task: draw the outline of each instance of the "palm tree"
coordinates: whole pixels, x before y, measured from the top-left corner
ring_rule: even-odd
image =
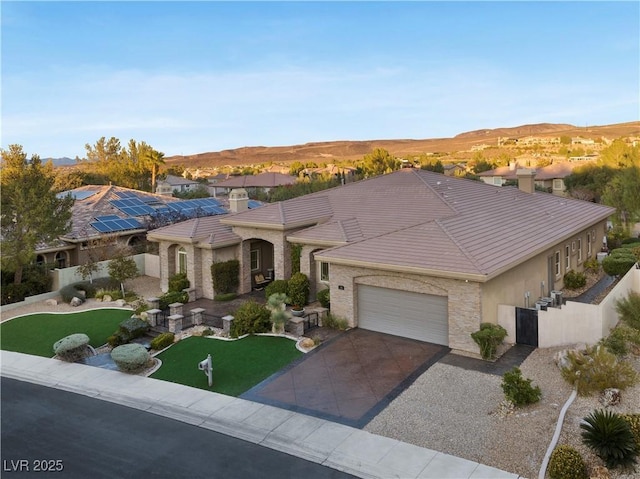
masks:
[[[165,164],[164,157],[164,153],[158,151],[152,148],[151,148],[145,152],[143,159],[147,167],[151,169],[152,178],[151,179],[151,191],[155,193],[156,177],[157,173],[160,166],[161,165]]]

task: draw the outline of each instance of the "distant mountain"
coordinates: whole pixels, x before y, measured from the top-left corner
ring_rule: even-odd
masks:
[[[76,160],[71,158],[65,157],[61,157],[63,158],[47,158],[43,159],[43,163],[46,163],[48,161],[52,161],[53,165],[57,167],[60,166],[67,166],[74,165],[76,164]]]
[[[256,146],[190,155],[164,157],[167,165],[181,165],[192,168],[201,167],[240,166],[273,162],[288,164],[295,161],[305,162],[328,163],[341,160],[352,160],[359,159],[376,148],[383,148],[398,157],[406,155],[419,155],[425,153],[451,153],[469,151],[473,145],[488,144],[496,145],[499,137],[519,138],[529,136],[559,136],[564,135],[574,137],[594,138],[605,137],[611,139],[627,136],[640,136],[640,121],[608,125],[579,127],[573,125],[544,123],[505,128],[483,129],[459,134],[452,138],[350,141],[346,140],[307,143],[301,145],[272,147]]]

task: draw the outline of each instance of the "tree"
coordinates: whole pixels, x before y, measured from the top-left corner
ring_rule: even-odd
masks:
[[[71,209],[75,200],[70,196],[57,197],[53,189],[55,178],[52,164],[43,165],[38,155],[33,155],[29,161],[20,144],[11,144],[8,150],[0,150],[2,158],[1,170],[0,197],[1,202],[0,209],[2,238],[1,242],[2,252],[2,267],[6,270],[14,273],[14,284],[21,284],[23,268],[35,259],[36,245],[49,243],[71,230]]]
[[[613,141],[611,145],[601,151],[600,157],[598,163],[601,165],[608,166],[614,168],[625,168],[635,166],[640,166],[640,145],[632,146],[619,139],[614,141]]]
[[[373,152],[364,156],[363,161],[362,170],[366,176],[376,176],[391,172],[400,169],[401,163],[386,150],[382,148],[376,148]]]
[[[164,157],[164,153],[158,151],[152,148],[151,148],[144,154],[143,160],[147,167],[151,169],[151,192],[155,192],[156,182],[156,177],[158,172],[161,165],[165,164]]]
[[[616,170],[606,165],[601,165],[590,164],[574,169],[570,175],[566,177],[564,181],[568,191],[572,197],[585,200],[600,202],[602,196],[608,184],[616,174]]]
[[[129,256],[121,255],[109,261],[108,268],[109,275],[112,279],[120,284],[123,297],[123,299],[125,295],[124,282],[129,279],[132,279],[138,276],[138,270],[135,261]]]
[[[640,167],[636,166],[632,166],[620,170],[609,182],[606,186],[603,195],[603,201],[607,204],[616,208],[616,214],[614,219],[618,224],[622,225],[626,232],[629,230],[630,225],[640,213]]]

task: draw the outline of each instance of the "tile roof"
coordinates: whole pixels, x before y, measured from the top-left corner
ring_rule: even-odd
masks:
[[[274,172],[268,172],[255,175],[247,175],[232,177],[226,180],[216,183],[216,187],[235,188],[250,188],[254,187],[271,188],[279,186],[294,184],[297,180],[297,178],[292,176]]]
[[[206,217],[195,218],[151,231],[147,235],[148,240],[170,240],[183,241],[186,239],[193,243],[198,243],[202,246],[217,247],[239,243],[242,239],[234,233],[230,226],[220,223],[220,219],[225,216],[210,216]]]
[[[539,181],[564,178],[570,174],[576,167],[583,166],[583,164],[574,162],[560,162],[535,169],[536,173],[534,180]],[[479,173],[479,177],[491,177],[498,176],[508,180],[517,180],[517,169],[511,169],[508,165],[494,169]]]
[[[294,242],[340,245],[318,253],[317,257],[331,262],[375,265],[379,267],[426,271],[436,274],[466,274],[476,279],[492,277],[609,216],[615,210],[606,206],[540,193],[527,194],[514,187],[497,188],[474,180],[454,178],[419,169],[405,169],[393,173],[273,204],[222,219],[225,224],[285,229],[302,227],[306,222],[310,227],[289,234],[288,239]]]

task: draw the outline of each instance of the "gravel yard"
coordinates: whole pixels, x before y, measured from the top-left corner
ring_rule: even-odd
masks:
[[[532,378],[533,384],[541,387],[543,397],[539,403],[510,412],[501,407],[504,396],[500,386],[502,377],[438,363],[428,370],[365,427],[367,431],[482,463],[532,479],[536,478],[552,436],[561,409],[571,393],[571,388],[562,378],[553,358],[554,354],[563,348],[536,349],[523,363],[521,369],[525,378]],[[579,421],[594,410],[602,407],[597,397],[586,398],[578,397],[568,411],[559,444],[569,444],[581,451],[586,462],[591,466],[602,464],[581,444]],[[640,412],[640,386],[622,392],[622,403],[612,409],[617,412]],[[638,474],[624,475],[612,470],[611,479],[638,479]],[[634,357],[636,369],[640,371],[640,358]]]

